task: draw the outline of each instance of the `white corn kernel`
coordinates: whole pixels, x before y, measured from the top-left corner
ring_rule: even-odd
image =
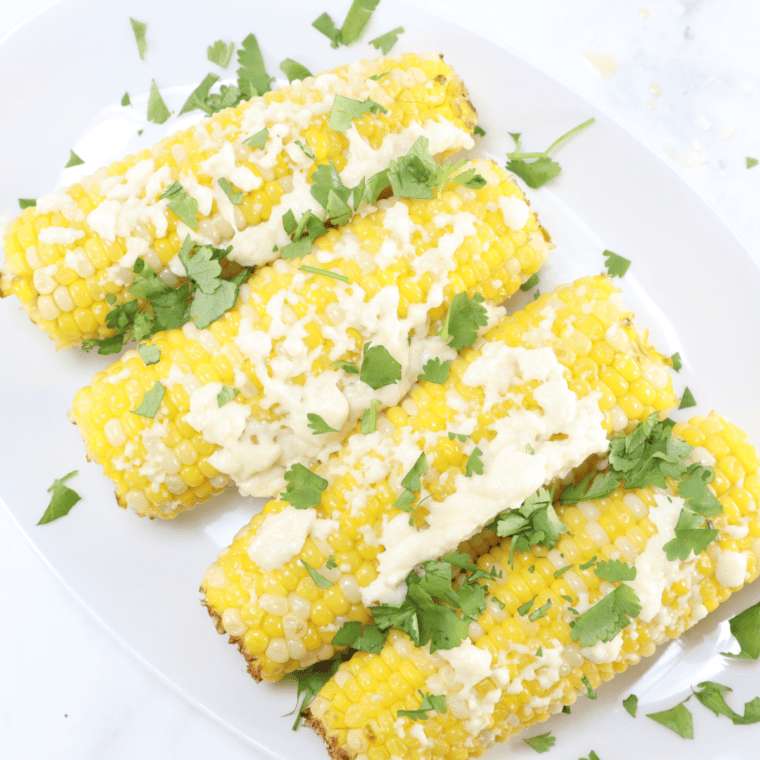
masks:
[[[239,609],[235,606],[224,610],[221,618],[223,627],[230,636],[241,637],[247,632],[248,628],[243,621]]]
[[[41,318],[47,320],[55,320],[60,316],[61,312],[51,295],[40,295],[37,301],[37,306]]]
[[[118,448],[124,446],[127,441],[127,437],[123,429],[123,427],[119,418],[112,418],[107,421],[104,427],[104,432],[106,439],[111,446]]]
[[[283,616],[287,614],[288,610],[288,601],[286,597],[282,596],[267,594],[263,594],[259,600],[259,604],[264,611],[270,614],[278,616]]]
[[[288,661],[289,657],[287,642],[282,638],[276,638],[271,640],[266,650],[266,656],[272,661],[279,664],[282,664]]]

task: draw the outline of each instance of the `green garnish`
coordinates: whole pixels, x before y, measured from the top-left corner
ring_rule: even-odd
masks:
[[[121,102],[121,106],[125,107],[131,105],[131,101],[128,92],[125,92],[125,93],[122,98]]]
[[[158,363],[160,359],[160,351],[157,346],[144,344],[141,343],[137,348],[138,353],[146,366]]]
[[[556,739],[550,732],[549,732],[530,738],[523,738],[524,742],[532,748],[538,753],[543,753],[549,751],[550,748],[554,746]]]
[[[322,221],[313,212],[308,211],[303,214],[300,220],[296,222],[293,212],[289,209],[283,216],[283,227],[293,241],[282,248],[280,254],[283,259],[290,260],[306,256],[311,250],[313,240],[327,233],[327,229]]]
[[[760,655],[760,601],[729,620],[731,634],[736,638],[740,646],[740,651],[737,655],[729,652],[721,652],[724,656],[746,660],[756,660]]]
[[[233,184],[224,178],[219,178],[218,182],[233,205],[241,205],[243,195],[242,191],[235,192]]]
[[[555,578],[559,578],[560,577],[574,566],[570,565],[572,564],[569,564],[555,571],[553,574]]]
[[[477,124],[474,129],[474,134],[480,136],[485,136],[486,134],[485,130]]]
[[[335,560],[334,555],[330,554],[325,565],[327,569],[334,569],[338,566]]]
[[[616,634],[630,623],[630,618],[636,617],[641,611],[641,604],[639,599],[631,587],[623,583],[605,596],[593,606],[570,623],[571,629],[571,639],[579,642],[581,647],[593,646],[598,641],[607,642],[612,640]]]
[[[281,71],[286,75],[290,83],[297,80],[303,80],[313,75],[311,73],[306,67],[292,59],[287,58],[281,62],[280,67]]]
[[[331,40],[331,47],[336,48],[340,45],[346,46],[358,40],[361,36],[380,0],[353,0],[342,26],[339,30],[330,16],[326,13],[321,14],[311,25]]]
[[[746,168],[748,169],[752,168],[757,165],[758,165],[759,161],[757,158],[750,157],[746,157]]]
[[[197,219],[198,205],[197,201],[184,190],[179,181],[176,181],[165,189],[159,198],[169,200],[168,207],[180,220],[193,230],[197,229]]]
[[[693,407],[697,405],[694,397],[692,393],[687,386],[684,390],[681,402],[678,408],[679,410]]]
[[[347,646],[359,651],[363,651],[374,654],[379,654],[382,650],[388,635],[388,631],[381,631],[376,625],[366,624],[363,629],[361,622],[344,622],[342,627],[337,631],[331,643],[334,646]]]
[[[79,494],[65,485],[66,481],[77,475],[79,471],[72,471],[60,479],[56,479],[53,484],[47,491],[53,495],[43,515],[40,519],[37,525],[45,524],[64,516],[68,514],[71,509],[81,498]]]
[[[319,275],[347,283],[351,283],[348,277],[336,271],[323,269],[306,265],[300,266],[299,270],[312,274]]]
[[[482,475],[483,473],[483,462],[481,457],[483,453],[480,448],[476,447],[472,452],[466,464],[466,469],[465,476],[470,478],[473,474]]]
[[[332,587],[334,584],[323,576],[313,568],[304,560],[302,558],[301,562],[308,572],[313,581],[319,587],[325,589]]]
[[[361,421],[361,430],[362,434],[370,434],[375,432],[377,423],[377,407],[380,403],[380,400],[376,399],[372,399],[369,408],[364,411]]]
[[[698,701],[713,712],[717,716],[723,715],[731,719],[734,725],[747,725],[760,722],[760,697],[756,697],[745,704],[744,716],[737,713],[727,705],[724,694],[733,690],[727,686],[708,681],[698,683],[694,695]]]
[[[486,308],[482,304],[485,299],[480,293],[475,293],[470,299],[465,292],[460,292],[453,298],[442,327],[440,334],[444,341],[448,341],[448,345],[456,351],[460,351],[464,348],[469,347],[476,341],[478,328],[487,325],[488,319]]]
[[[334,130],[340,132],[345,132],[351,125],[353,120],[359,118],[365,113],[376,113],[379,111],[383,113],[388,113],[387,109],[369,98],[364,101],[357,100],[338,94],[335,97],[329,118],[329,126]]]
[[[668,728],[683,738],[693,739],[693,720],[691,712],[686,708],[685,704],[681,703],[675,707],[668,710],[646,715],[648,717]]]
[[[587,695],[589,699],[596,700],[597,696],[591,685],[591,684],[586,675],[583,675],[582,679],[582,683],[583,683],[587,690]]]
[[[263,148],[268,138],[268,128],[266,127],[250,137],[246,138],[243,142],[253,148]]]
[[[338,360],[334,362],[330,365],[336,367],[350,374],[359,374],[359,370],[358,366],[354,363],[344,360]]]
[[[328,425],[322,417],[315,413],[307,413],[308,427],[312,430],[314,435],[334,432],[338,432],[337,430]]]
[[[635,580],[637,573],[637,569],[620,560],[610,560],[608,561],[602,561],[598,562],[594,570],[595,574],[600,578],[609,582],[630,581]]]
[[[147,47],[145,38],[145,34],[147,29],[147,24],[136,20],[130,17],[130,20],[137,46],[139,54],[141,60],[144,60]]]
[[[250,34],[243,40],[241,48],[237,52],[239,67],[237,71],[237,86],[244,101],[253,97],[262,95],[271,90],[270,83],[275,79],[267,74],[262,55],[255,35]]]
[[[137,409],[131,411],[133,414],[145,417],[150,419],[154,418],[160,406],[165,394],[165,389],[160,381],[156,381],[150,390],[145,393],[141,402]]]
[[[515,148],[511,153],[507,153],[508,162],[506,168],[524,180],[529,187],[536,190],[561,173],[561,166],[549,157],[550,153],[571,137],[593,123],[596,119],[592,118],[568,131],[554,142],[546,151],[538,153],[525,153],[521,151],[522,147],[519,133],[509,133],[515,143]]]
[[[679,352],[676,352],[670,357],[673,365],[673,369],[677,372],[682,368],[682,361]]]
[[[638,705],[638,698],[635,694],[630,694],[627,698],[623,700],[623,705],[626,710],[635,719]]]
[[[147,120],[157,124],[162,124],[167,121],[171,114],[164,102],[154,79],[152,81],[147,109]]]
[[[378,81],[389,74],[390,72],[391,71],[386,71],[379,74],[373,75],[370,76],[369,79],[374,81]]]
[[[600,759],[595,751],[591,750],[588,758],[582,758],[579,760],[600,760]],[[570,714],[570,710],[569,706],[563,707],[563,712],[567,712],[567,714]]]
[[[397,42],[400,34],[404,33],[404,27],[397,27],[397,28],[386,33],[374,39],[369,41],[369,44],[381,51],[382,55],[387,55],[395,45]]]
[[[83,164],[85,163],[83,159],[78,156],[74,151],[70,149],[70,156],[64,168],[68,168]]]
[[[239,390],[229,386],[223,386],[221,390],[217,395],[217,399],[218,407],[221,408],[231,401],[239,394]]]
[[[437,384],[443,384],[447,381],[452,360],[441,361],[438,357],[434,357],[426,362],[422,369],[422,373],[418,375],[418,380],[422,380]]]
[[[535,602],[536,596],[534,596],[528,601],[521,605],[516,609],[519,615],[523,616],[527,615],[532,607],[533,603]]]
[[[375,390],[397,383],[401,378],[401,365],[383,345],[372,345],[368,342],[364,345],[362,365],[359,378]]]
[[[421,479],[424,474],[427,473],[429,468],[425,453],[422,452],[410,470],[401,481],[402,487],[411,492],[415,492],[420,491],[422,487],[422,483]]]
[[[582,570],[586,570],[590,568],[595,564],[597,560],[597,556],[595,554],[590,560],[583,564],[579,565],[579,569]]]
[[[322,688],[332,677],[345,658],[339,656],[334,658],[320,662],[303,669],[294,671],[293,675],[297,681],[297,697],[296,706],[297,716],[291,730],[297,730],[300,724],[303,711]]]
[[[25,199],[21,198],[17,200],[21,210],[31,207],[36,207],[37,203],[37,199]]]
[[[217,40],[212,45],[207,48],[207,57],[209,61],[225,69],[229,66],[235,47],[235,42],[227,44],[221,40]]]
[[[462,442],[466,441],[467,439],[471,437],[471,434],[464,434],[453,432],[448,432],[447,435],[450,440],[454,440],[456,439]]]
[[[306,509],[320,504],[322,492],[327,488],[328,481],[313,473],[300,463],[295,463],[285,473],[284,478],[287,484],[285,491],[280,494],[281,499],[287,502],[297,509]]]
[[[307,145],[305,145],[301,140],[296,140],[295,143],[304,153],[308,157],[313,161],[315,161],[316,157],[312,149]]]
[[[546,603],[536,610],[531,613],[528,617],[529,621],[533,622],[546,616],[552,604],[551,598]]]
[[[618,277],[622,278],[626,273],[630,267],[631,261],[609,250],[604,250],[603,255],[605,258],[605,266],[609,275],[612,277]]]
[[[208,73],[202,81],[191,93],[183,105],[178,115],[197,110],[205,112],[208,116],[222,109],[213,107],[213,99],[219,96],[210,97],[210,93],[211,87],[221,78],[216,74],[212,73]]]
[[[435,696],[425,692],[424,694],[421,690],[417,690],[423,699],[418,710],[398,710],[397,717],[407,717],[414,721],[421,720],[427,720],[429,711],[435,710],[439,713],[447,713],[446,696],[444,695]]]
[[[539,282],[539,274],[540,273],[536,272],[524,283],[520,286],[520,290],[526,292],[537,286]]]

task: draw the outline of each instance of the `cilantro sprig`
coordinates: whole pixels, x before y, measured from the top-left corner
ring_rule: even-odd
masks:
[[[47,491],[52,494],[51,499],[45,511],[37,524],[42,525],[53,521],[68,514],[73,506],[82,498],[77,492],[65,485],[66,482],[77,475],[79,471],[72,471],[60,479],[56,479],[53,484]]]
[[[548,733],[541,734],[534,737],[524,737],[524,742],[538,753],[544,753],[554,746],[556,739],[549,731]]]
[[[363,33],[374,11],[380,0],[353,0],[341,27],[337,28],[334,21],[326,12],[320,15],[312,24],[315,29],[329,38],[331,42],[331,47],[337,48],[341,45],[346,46],[351,44],[359,39]]]
[[[737,640],[740,646],[740,652],[736,654],[728,652],[722,652],[721,654],[728,657],[746,660],[757,660],[760,655],[760,601],[730,619],[729,624],[731,633]]]
[[[541,187],[552,179],[560,174],[561,168],[557,162],[550,158],[550,154],[573,136],[589,126],[595,122],[594,117],[575,127],[564,134],[554,142],[544,152],[522,152],[521,133],[509,133],[515,143],[514,151],[507,153],[508,162],[506,168],[521,178],[529,187],[536,189]]]
[[[422,700],[419,708],[415,710],[398,710],[397,717],[409,717],[412,721],[425,720],[429,719],[428,712],[434,710],[440,713],[447,713],[446,695],[440,695],[436,696],[429,693],[418,690]]]
[[[472,346],[476,340],[478,328],[487,325],[488,319],[486,308],[482,305],[485,299],[480,293],[475,293],[469,298],[465,292],[460,292],[453,298],[442,327],[440,334],[450,347],[457,351]]]
[[[300,463],[294,463],[285,473],[284,478],[287,484],[285,491],[280,494],[281,499],[289,503],[297,509],[306,509],[316,506],[321,503],[322,494],[329,482],[317,475]]]

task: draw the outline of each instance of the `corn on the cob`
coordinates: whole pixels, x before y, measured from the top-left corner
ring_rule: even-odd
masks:
[[[385,407],[400,402],[431,354],[456,355],[439,337],[428,337],[432,320],[441,319],[456,293],[478,291],[495,303],[512,294],[544,261],[550,247],[534,215],[529,213],[520,190],[506,172],[490,162],[475,162],[488,183],[476,191],[457,185],[442,192],[436,200],[381,200],[380,209],[318,239],[313,252],[300,261],[281,261],[257,271],[243,288],[237,306],[202,332],[190,325],[158,335],[152,343],[161,351],[160,361],[148,367],[133,350],[95,377],[74,399],[73,416],[85,440],[89,457],[99,462],[116,485],[117,501],[142,515],[171,517],[220,491],[233,479],[245,495],[272,496],[284,487],[284,470],[295,462],[310,466],[336,449],[374,397]],[[340,360],[361,363],[363,347],[370,343],[384,346],[400,365],[400,381],[374,390],[358,376],[334,364]],[[166,390],[162,405],[154,420],[131,413],[158,380]],[[509,229],[499,201],[521,204],[525,214],[519,229]],[[317,435],[308,425],[308,414],[319,414],[334,431]],[[221,410],[216,401],[222,386],[233,387],[240,394]],[[308,265],[349,280],[298,271]]]
[[[396,577],[384,585],[378,579],[383,560],[418,538],[428,553],[410,564],[443,554],[477,531],[456,513],[445,512],[463,533],[446,548],[436,547],[428,505],[466,503],[461,512],[472,513],[492,481],[464,477],[470,457],[478,445],[487,471],[497,441],[517,432],[522,453],[530,443],[537,455],[520,454],[520,467],[527,472],[552,447],[544,448],[554,431],[572,440],[572,429],[550,429],[539,434],[524,428],[523,416],[546,421],[552,416],[537,380],[518,380],[500,389],[509,373],[478,378],[479,369],[495,355],[524,351],[525,357],[549,354],[567,380],[573,405],[594,407],[598,416],[598,432],[588,432],[588,443],[606,448],[606,432],[623,432],[653,413],[673,408],[675,399],[666,366],[668,361],[649,346],[646,338],[636,330],[616,288],[604,277],[583,279],[545,295],[488,332],[483,341],[452,365],[449,380],[442,385],[422,381],[403,404],[388,411],[374,434],[353,433],[341,451],[316,472],[329,481],[315,512],[322,521],[280,565],[263,570],[253,543],[271,516],[296,519],[295,511],[283,501],[270,501],[208,570],[202,585],[206,604],[220,632],[227,632],[246,657],[252,676],[269,680],[333,655],[332,636],[344,621],[366,621],[369,615],[365,602],[372,593],[378,600],[409,571],[395,569]],[[393,504],[404,489],[399,483],[424,450],[430,467],[422,486],[432,498],[414,512],[415,523],[428,529],[417,532],[407,525],[408,515]],[[482,520],[481,527],[505,507],[516,506],[541,484],[563,474],[560,466],[548,464],[525,482],[511,469],[509,485],[499,484],[490,506],[497,510]],[[312,580],[303,561],[335,584],[326,590],[318,587]],[[571,467],[580,464],[589,453],[578,449]],[[387,523],[400,532],[388,542]],[[447,433],[470,434],[464,443]],[[325,565],[332,554],[337,566],[331,569]],[[547,413],[536,413],[540,402]]]
[[[501,742],[574,702],[576,697],[653,653],[658,645],[695,624],[740,587],[757,577],[760,537],[758,458],[743,433],[714,414],[675,426],[674,433],[696,447],[691,457],[716,468],[712,487],[724,510],[713,522],[719,537],[700,555],[667,562],[662,547],[673,536],[681,500],[674,497],[672,504],[659,489],[618,490],[606,498],[556,509],[568,530],[551,551],[537,547],[525,554],[514,554],[514,570],[508,569],[509,541],[483,555],[477,562],[482,569],[503,568],[503,578],[489,581],[488,608],[470,628],[470,636],[460,649],[434,653],[413,647],[406,635],[393,630],[380,654],[356,653],[323,688],[311,705],[309,723],[324,737],[333,758],[367,760],[440,758],[459,760],[480,755],[492,743]],[[630,583],[641,600],[643,611],[608,643],[584,647],[572,640],[569,622],[577,616],[567,608],[586,607],[610,592],[614,585],[599,579],[592,568],[594,555],[600,560],[620,559],[638,569],[637,579]],[[426,720],[414,723],[397,711],[420,708],[420,692],[446,696],[446,714],[430,713]],[[517,609],[534,596],[533,610],[551,601],[547,614],[532,620]]]
[[[0,274],[0,295],[16,295],[31,318],[62,347],[114,334],[104,323],[110,309],[105,296],[112,294],[118,303],[128,300],[133,264],[139,255],[171,286],[185,273],[176,255],[187,233],[199,243],[234,247],[230,258],[244,265],[268,263],[273,257],[272,248],[287,243],[281,216],[291,208],[297,217],[308,209],[320,212],[306,185],[317,165],[332,161],[348,186],[386,167],[389,161],[405,153],[419,135],[429,136],[432,153],[447,153],[471,146],[476,117],[461,79],[437,56],[406,55],[352,64],[277,90],[217,114],[196,126],[168,137],[148,149],[107,166],[81,182],[38,199],[36,208],[28,208],[10,225],[5,241],[5,261]],[[345,134],[331,129],[327,120],[336,94],[360,100],[371,98],[388,111],[363,114]],[[194,231],[167,209],[168,200],[159,197],[175,180],[198,202],[197,227]],[[241,203],[234,206],[218,182],[221,177],[243,193]],[[267,127],[270,134],[262,150],[243,141]],[[376,81],[368,78],[389,71]],[[310,148],[317,162],[305,154]]]

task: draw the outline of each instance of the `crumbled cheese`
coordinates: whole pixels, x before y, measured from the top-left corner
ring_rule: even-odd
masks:
[[[249,544],[248,553],[251,559],[262,569],[268,571],[279,569],[301,551],[305,542],[317,519],[317,512],[313,509],[297,509],[290,504],[280,512],[267,515]]]
[[[530,209],[525,201],[515,196],[501,196],[497,202],[503,216],[504,222],[509,229],[513,231],[519,231],[526,225],[530,217]]]
[[[72,228],[55,226],[50,226],[40,230],[37,234],[38,242],[46,244],[71,245],[78,240],[86,236],[84,231]]]
[[[741,553],[730,550],[724,550],[719,553],[716,569],[716,580],[722,585],[729,588],[735,588],[740,586],[744,583],[747,570],[748,558],[746,553]]]
[[[616,661],[620,654],[622,648],[623,642],[622,632],[619,632],[614,638],[607,642],[598,641],[593,646],[581,648],[581,654],[588,659],[598,664],[609,663]]]

